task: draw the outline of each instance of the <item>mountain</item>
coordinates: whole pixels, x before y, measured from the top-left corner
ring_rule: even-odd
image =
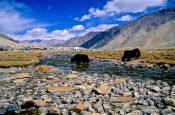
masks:
[[[98,33],[99,32],[91,32],[83,36],[79,37],[75,37],[68,40],[64,45],[64,46],[68,46],[73,47],[80,46],[85,42],[96,36]]]
[[[11,38],[5,35],[0,33],[0,47],[5,46],[10,46],[8,47],[14,46],[12,47],[18,46],[18,42]]]
[[[119,26],[114,27],[103,32],[100,32],[90,39],[79,46],[86,48],[105,49],[113,49],[129,47],[135,47],[152,48],[171,47],[175,47],[175,9],[170,9],[166,8],[168,9],[163,9],[159,11],[151,13],[141,17],[140,18],[125,25]]]
[[[32,43],[24,43],[26,42],[23,43],[15,40],[9,37],[4,34],[1,34],[0,32],[0,48],[3,47],[9,48],[20,49],[25,47],[38,48],[42,48],[42,46],[41,45],[37,45]]]
[[[58,40],[54,39],[48,40],[35,39],[33,40],[25,40],[20,42],[29,43],[38,44],[48,46],[58,46],[63,44],[66,42],[63,40]]]

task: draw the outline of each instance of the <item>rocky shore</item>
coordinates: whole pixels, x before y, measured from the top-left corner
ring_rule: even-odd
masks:
[[[62,70],[54,66],[47,66],[41,65],[35,66],[31,66],[24,68],[18,68],[0,69],[0,115],[6,114],[9,115],[19,114],[20,115],[32,114],[37,115],[44,115],[48,114],[53,115],[110,115],[159,115],[159,114],[166,115],[171,115],[175,114],[175,86],[169,82],[163,79],[159,78],[163,76],[168,76],[173,77],[174,73],[173,72],[175,69],[168,65],[157,65],[131,62],[129,63],[123,63],[119,61],[114,61],[94,60],[94,62],[98,62],[99,67],[110,65],[117,69],[110,71],[115,71],[115,74],[111,73],[106,73],[106,69],[104,73],[97,73],[86,71],[75,71],[71,70],[67,71]],[[140,72],[133,74],[123,75],[117,73],[125,73],[127,70],[132,72],[133,70],[137,70]],[[149,78],[145,79],[141,77],[147,74],[154,76],[161,79],[153,79]],[[58,57],[50,57],[50,59],[55,59]],[[145,69],[143,73],[142,71]]]

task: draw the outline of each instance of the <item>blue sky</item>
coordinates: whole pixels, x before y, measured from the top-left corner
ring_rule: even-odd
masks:
[[[137,19],[137,18],[146,14],[160,9],[164,7],[168,4],[169,6],[174,7],[174,0],[0,0],[0,33],[4,33],[15,39],[20,40],[29,39],[27,40],[34,39],[43,39],[47,40],[51,39],[66,40],[76,36],[81,36],[86,34],[91,31],[103,31],[117,25],[127,24],[130,21]]]

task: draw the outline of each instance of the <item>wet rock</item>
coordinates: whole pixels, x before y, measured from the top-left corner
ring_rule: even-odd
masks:
[[[18,107],[16,106],[18,105],[11,104],[9,106],[8,104],[7,111],[8,112],[16,111]]]
[[[6,109],[5,108],[1,108],[0,106],[0,115],[4,115],[6,113]]]

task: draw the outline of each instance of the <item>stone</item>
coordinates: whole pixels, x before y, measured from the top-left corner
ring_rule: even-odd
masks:
[[[56,79],[51,79],[53,80],[48,80],[49,83],[57,83],[61,81],[62,80]]]
[[[161,113],[163,115],[174,115],[173,108],[175,110],[175,108],[170,107],[169,105],[168,107],[162,110]]]
[[[156,93],[161,91],[161,89],[157,86],[156,86],[151,89],[155,92],[156,92]]]
[[[103,106],[102,105],[102,101],[98,101],[97,103],[93,105],[94,109],[99,113],[104,113]]]
[[[68,74],[64,77],[66,78],[70,78],[71,79],[80,77],[76,74]]]
[[[7,111],[9,112],[16,111],[18,107],[16,106],[18,105],[11,104],[7,106]]]
[[[124,83],[129,79],[125,78],[120,78],[115,80],[114,79],[113,84],[120,84]]]
[[[34,100],[35,104],[37,107],[46,106],[47,104],[45,100],[35,100],[35,102]]]
[[[95,112],[95,111],[92,107],[92,105],[88,102],[84,102],[84,109],[86,109],[90,112]]]
[[[30,77],[30,74],[28,73],[19,73],[11,75],[12,76],[7,79],[11,80],[24,79],[25,77],[25,79]]]
[[[76,88],[69,86],[49,86],[51,87],[47,87],[47,90],[52,93],[55,92],[69,92],[75,90]]]
[[[132,92],[123,92],[123,96],[126,97],[132,97]]]
[[[133,98],[131,97],[111,97],[110,100],[115,103],[120,103],[129,102],[133,100]]]
[[[80,102],[76,104],[75,109],[78,110],[82,111],[84,108],[84,104],[81,102]]]
[[[47,98],[44,100],[48,103],[53,102],[53,99],[51,98]]]
[[[6,99],[0,99],[0,103],[5,103],[9,101]]]
[[[168,97],[164,98],[164,100],[165,104],[173,106],[175,106],[175,97],[170,97],[172,98],[169,97]]]
[[[29,78],[25,78],[23,79],[17,79],[12,81],[16,84],[21,84],[27,81],[28,79]]]
[[[90,113],[92,114],[88,114],[91,115],[108,115],[105,113]]]
[[[104,110],[105,112],[109,112],[111,109],[111,107],[109,103],[108,102],[104,102],[103,105]]]
[[[138,110],[134,110],[136,111],[133,111],[127,114],[128,115],[143,115],[142,111]]]
[[[47,73],[52,72],[57,69],[58,68],[56,68],[52,66],[41,65],[41,67],[40,65],[37,69],[38,72],[43,73]]]
[[[110,94],[111,92],[111,87],[106,84],[102,84],[104,85],[99,85],[101,86],[97,87],[96,91],[101,94]]]
[[[149,106],[145,107],[142,107],[142,110],[144,113],[145,114],[158,113],[160,111],[154,106]]]
[[[133,93],[134,97],[139,97],[139,95],[140,97],[139,92],[135,92]]]
[[[60,115],[61,114],[61,110],[59,108],[55,107],[51,107],[48,109],[48,113],[51,115]]]
[[[161,91],[164,95],[169,95],[171,90],[171,87],[163,87]]]
[[[38,110],[40,111],[41,115],[46,115],[47,113],[47,107],[39,107]]]
[[[4,108],[0,108],[0,115],[5,115],[6,111],[6,109]]]

